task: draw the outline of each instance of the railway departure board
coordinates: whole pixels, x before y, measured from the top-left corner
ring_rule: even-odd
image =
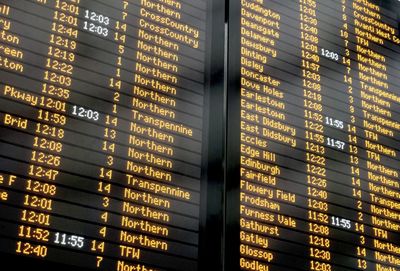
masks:
[[[212,32],[219,27],[212,27],[214,2],[203,0],[0,0],[0,248],[2,263],[25,264],[22,268],[42,269],[49,264],[71,265],[73,270],[87,269],[112,271],[199,270],[200,248],[208,237],[200,238],[207,220],[205,216],[207,192],[206,178],[208,165],[208,120],[210,100],[210,65]],[[218,57],[214,57],[214,68]]]
[[[229,67],[228,134],[228,171],[227,184],[229,188],[228,208],[229,238],[226,244],[232,259],[227,270],[302,270],[333,271],[366,270],[389,271],[400,270],[400,72],[399,1],[339,0],[243,0],[230,3]]]
[[[306,271],[400,271],[400,0],[0,0],[0,265],[13,264],[17,270],[138,271]]]

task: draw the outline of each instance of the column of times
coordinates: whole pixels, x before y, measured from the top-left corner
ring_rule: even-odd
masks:
[[[309,242],[310,270],[320,270],[329,271],[333,269],[330,263],[333,259],[330,250],[331,245],[329,223],[329,216],[330,208],[328,203],[330,184],[327,179],[328,178],[326,167],[328,164],[329,149],[325,146],[336,147],[336,140],[328,136],[325,136],[324,99],[325,90],[322,85],[323,81],[321,70],[319,53],[320,49],[319,20],[317,11],[320,5],[319,1],[311,0],[299,0],[300,12],[300,31],[301,53],[302,82],[304,101],[305,154],[306,170],[307,195]],[[338,148],[343,149],[345,145],[341,144]]]
[[[69,97],[64,96],[64,100],[57,97],[47,97],[41,94],[39,106],[44,110],[39,108],[35,133],[38,136],[34,138],[33,149],[31,159],[32,163],[29,167],[28,176],[33,179],[27,179],[28,186],[31,186],[31,182],[34,181],[40,182],[32,186],[38,186],[42,185],[40,181],[51,181],[55,186],[51,196],[56,195],[56,183],[60,181],[59,174],[59,169],[63,163],[60,154],[63,147],[62,141],[65,135],[65,131],[63,127],[67,125],[66,108],[66,101]],[[69,54],[69,60],[61,59],[55,55],[56,46],[57,42],[63,42],[70,51],[75,51],[79,32],[73,28],[78,20],[74,20],[79,13],[79,0],[63,1],[57,1],[53,3],[49,3],[45,0],[37,2],[42,5],[50,5],[55,9],[52,20],[48,51],[45,66],[46,70],[44,71],[42,93],[47,93],[57,85],[63,88],[65,93],[70,93],[69,88],[72,84],[72,75],[74,70],[73,63],[75,59],[75,54]],[[43,236],[42,241],[50,242],[49,231],[42,228],[36,228],[36,226],[43,227],[48,227],[52,225],[51,221],[53,217],[48,213],[44,213],[53,210],[53,201],[48,198],[36,195],[32,195],[26,194],[23,205],[35,208],[32,210],[22,210],[21,222],[34,222],[33,227],[21,225],[18,236],[29,239],[32,234],[43,230]],[[34,245],[29,242],[18,241],[16,251],[18,253],[24,254],[27,248],[32,248],[36,255],[40,257],[46,257],[47,253],[47,247]],[[45,152],[38,148],[38,142],[45,140],[45,136],[49,136],[59,148]],[[69,24],[62,24],[62,15],[71,17],[72,19]],[[59,243],[60,234],[58,231],[55,235],[54,243]],[[62,5],[67,7],[64,13]],[[33,221],[32,217],[37,217]],[[65,35],[63,38],[60,33]]]

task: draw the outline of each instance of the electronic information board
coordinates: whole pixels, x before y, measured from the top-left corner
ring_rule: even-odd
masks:
[[[208,237],[200,238],[204,217],[206,190],[205,179],[207,164],[209,85],[209,69],[212,1],[199,0],[1,0],[0,6],[0,251],[58,263],[99,270],[199,270],[200,244]]]
[[[16,0],[0,0],[0,261],[18,269],[150,271],[245,270],[270,271],[352,271],[400,271],[400,1],[392,0]]]
[[[315,270],[319,271],[350,270],[400,270],[400,51],[399,18],[400,6],[398,1],[340,0],[243,0],[230,2],[230,68],[228,125],[228,173],[227,182],[233,194],[229,200],[228,223],[237,223],[229,227],[228,248],[235,261],[230,261],[227,270]]]

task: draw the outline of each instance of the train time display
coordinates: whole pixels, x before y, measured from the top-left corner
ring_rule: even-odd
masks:
[[[1,0],[0,6],[0,251],[6,253],[97,270],[131,270],[142,271],[169,270],[198,270],[200,217],[202,166],[205,162],[206,85],[209,2],[201,0]]]
[[[0,0],[0,257],[2,262],[37,264],[45,269],[52,264],[78,270],[155,271],[239,270],[266,271],[394,271],[400,269],[400,1],[394,0],[20,0]],[[219,16],[213,15],[215,6],[219,6]]]
[[[230,70],[228,128],[228,152],[229,186],[234,195],[230,194],[228,223],[234,221],[238,227],[231,227],[227,246],[234,257],[227,270],[283,270],[348,271],[352,270],[387,271],[400,270],[400,77],[400,46],[399,23],[400,6],[398,1],[342,0],[243,0],[230,3],[230,33],[229,48]]]

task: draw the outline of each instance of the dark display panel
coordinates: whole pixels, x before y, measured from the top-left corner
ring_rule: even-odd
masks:
[[[400,109],[400,66],[399,1],[335,0],[244,0],[230,1],[229,26],[228,151],[227,200],[227,254],[232,260],[227,262],[227,270],[314,270],[318,271],[351,270],[400,270],[400,180],[399,169]]]
[[[213,8],[216,4],[211,1],[173,0],[5,0],[0,2],[0,248],[2,258],[8,259],[7,253],[16,254],[22,259],[12,262],[16,265],[28,258],[46,260],[29,262],[44,268],[48,262],[72,265],[76,268],[107,270],[199,270],[200,247],[206,247],[209,233],[205,230],[207,202],[208,156],[209,133],[210,79],[210,52],[212,36]],[[213,60],[218,68],[218,56]],[[216,208],[222,208],[221,202]]]
[[[363,270],[400,271],[400,178],[399,174],[400,86],[400,2],[393,0],[254,0],[226,1],[226,12],[224,1],[184,0],[0,0],[0,259],[18,268],[73,270],[298,270],[333,271]]]

